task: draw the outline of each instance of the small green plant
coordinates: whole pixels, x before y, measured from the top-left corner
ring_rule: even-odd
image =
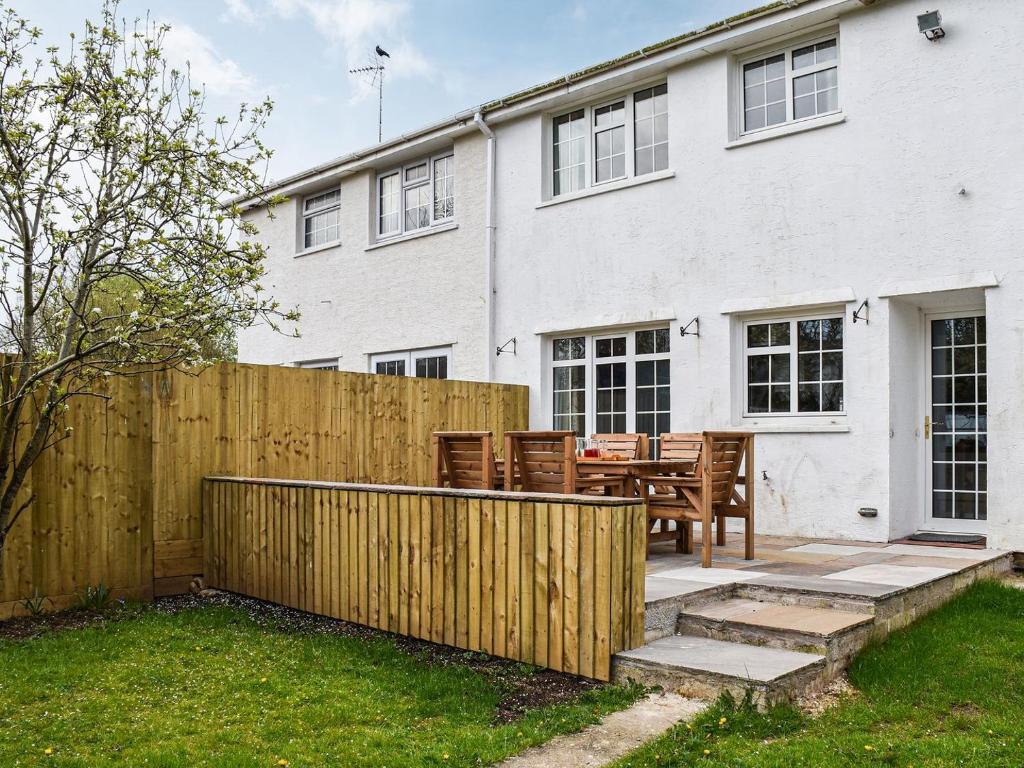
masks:
[[[108,607],[112,599],[112,594],[110,589],[100,582],[97,586],[87,585],[82,591],[75,594],[75,606],[80,609],[99,611]]]
[[[47,603],[50,602],[48,598],[39,594],[38,590],[35,590],[32,596],[24,598],[21,603],[22,607],[27,611],[29,615],[34,617],[42,614]]]

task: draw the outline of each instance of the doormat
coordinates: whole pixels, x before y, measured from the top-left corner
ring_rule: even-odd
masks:
[[[985,535],[975,534],[965,534],[930,532],[918,532],[903,540],[905,543],[918,544],[974,546],[985,547]]]

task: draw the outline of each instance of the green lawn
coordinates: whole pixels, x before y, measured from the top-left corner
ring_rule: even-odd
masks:
[[[289,632],[255,621],[237,607],[209,605],[174,614],[144,608],[135,616],[97,626],[53,632],[31,640],[0,640],[0,766],[231,766],[318,766],[475,766],[492,762],[566,731],[575,730],[631,703],[639,694],[638,688],[606,687],[589,690],[567,702],[533,710],[511,723],[496,722],[496,707],[514,684],[537,672],[516,664],[468,666],[455,660],[425,660],[423,653],[397,647],[393,638]]]
[[[855,765],[911,766],[915,768],[957,766],[1024,766],[1024,592],[991,581],[976,585],[938,611],[862,653],[850,668],[850,679],[860,693],[811,720],[790,707],[780,707],[762,715],[724,699],[688,726],[677,726],[669,736],[653,742],[617,764],[618,768],[649,766],[835,767]]]

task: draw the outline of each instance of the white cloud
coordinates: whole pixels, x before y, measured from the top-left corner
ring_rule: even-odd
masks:
[[[307,17],[319,35],[341,51],[350,69],[371,63],[374,46],[379,44],[392,55],[385,62],[387,76],[397,78],[435,78],[437,70],[433,62],[405,37],[405,30],[409,21],[410,5],[404,0],[269,0],[269,7],[275,13],[286,18]],[[373,90],[368,81],[356,81],[357,97],[369,95]]]
[[[205,85],[207,92],[216,96],[250,97],[255,91],[255,81],[232,59],[222,56],[209,39],[188,25],[181,23],[169,23],[170,28],[166,36],[165,54],[171,65],[184,72],[188,68],[193,83]]]
[[[254,24],[257,20],[257,16],[256,12],[249,4],[246,0],[224,0],[226,8],[221,20],[230,21],[235,21],[250,25]]]

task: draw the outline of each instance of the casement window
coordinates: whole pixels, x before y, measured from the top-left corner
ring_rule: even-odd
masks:
[[[449,378],[452,352],[451,347],[434,348],[375,354],[370,356],[370,372],[380,374],[402,376],[412,376],[422,378],[445,379]]]
[[[843,316],[764,320],[747,322],[744,328],[745,413],[749,416],[804,415],[840,413],[844,411]]]
[[[551,193],[553,197],[583,190],[588,187],[668,169],[668,100],[666,83],[629,93],[614,100],[576,109],[553,118],[551,124]]]
[[[454,217],[454,154],[449,154],[420,160],[379,175],[377,179],[377,238],[381,239],[426,230],[433,226],[451,221]]]
[[[339,216],[340,212],[340,189],[335,189],[305,197],[302,204],[303,249],[314,248],[334,243],[340,240]]]
[[[745,133],[839,111],[838,80],[838,50],[837,39],[834,35],[821,40],[804,43],[741,63],[742,77],[742,108],[741,131]]]
[[[670,432],[670,336],[667,328],[624,331],[591,336],[575,335],[556,338],[551,341],[551,371],[552,427],[559,430],[574,430],[581,438],[593,433],[641,432],[649,435],[652,455],[657,456],[660,433]]]

